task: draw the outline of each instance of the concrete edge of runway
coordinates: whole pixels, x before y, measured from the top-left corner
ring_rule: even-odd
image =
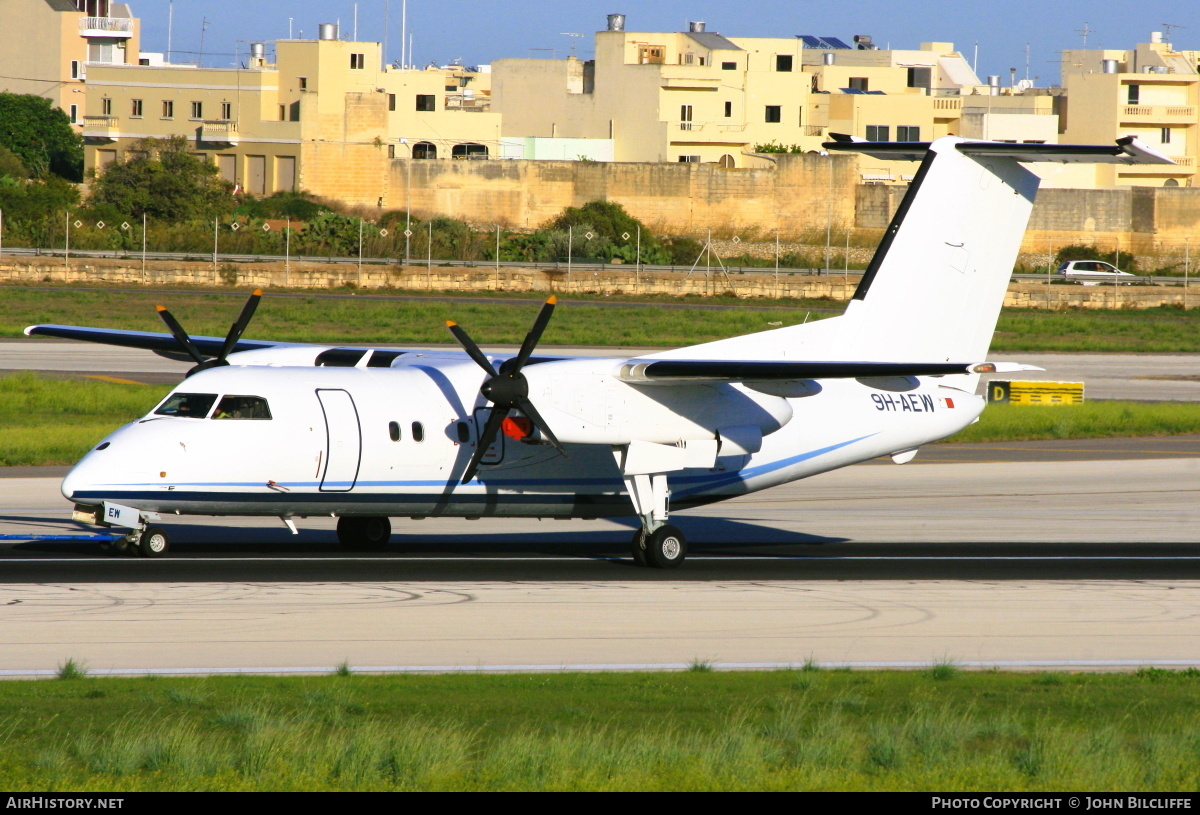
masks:
[[[701,664],[705,670],[734,672],[742,671],[829,670],[926,670],[945,664],[960,670],[1023,672],[1037,671],[1094,672],[1118,672],[1144,668],[1179,670],[1200,667],[1200,659],[1194,660],[1103,660],[937,661],[793,662],[782,663],[768,662],[735,663],[698,661],[683,663],[544,664],[512,665],[344,666],[209,668],[84,669],[87,677],[110,677],[173,676],[186,677],[228,675],[301,675],[305,676],[338,674],[348,669],[352,674],[372,675],[454,674],[589,673],[612,672],[684,672],[694,670]],[[0,679],[40,679],[58,677],[58,669],[0,669]]]

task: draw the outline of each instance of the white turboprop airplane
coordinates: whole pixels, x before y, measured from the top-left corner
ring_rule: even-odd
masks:
[[[686,538],[668,519],[668,511],[712,503],[885,455],[904,464],[925,444],[950,436],[975,421],[985,405],[975,392],[981,372],[1029,370],[1020,364],[984,362],[1039,183],[1022,162],[1173,163],[1130,137],[1109,146],[990,143],[945,136],[931,143],[869,143],[841,136],[827,148],[922,163],[843,316],[632,358],[569,358],[532,356],[556,302],[547,300],[516,357],[483,353],[458,325],[447,324],[465,352],[369,349],[255,341],[240,338],[262,293],[255,291],[226,338],[192,337],[160,306],[170,335],[38,324],[25,332],[187,355],[198,363],[185,380],[149,414],[109,435],[76,465],[62,483],[62,494],[76,504],[75,519],[129,530],[116,547],[155,558],[169,549],[159,515],[278,516],[295,532],[294,518],[336,515],[338,538],[348,548],[373,549],[389,542],[391,517],[640,517],[631,552],[638,564],[673,568],[686,558]]]

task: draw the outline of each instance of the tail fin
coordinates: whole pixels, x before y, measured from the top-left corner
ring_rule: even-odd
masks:
[[[975,142],[946,136],[928,144],[877,144],[840,141],[826,145],[831,149],[862,152],[877,158],[911,159],[920,156],[922,163],[848,306],[840,327],[838,355],[844,358],[886,361],[985,359],[1039,185],[1039,177],[1020,165],[1026,161],[1074,162],[1173,163],[1130,138],[1119,141],[1115,147]]]
[[[1039,184],[1039,177],[1022,166],[1024,162],[1172,164],[1171,160],[1127,136],[1110,146],[998,143],[943,137],[931,143],[876,143],[836,136],[841,140],[824,145],[831,150],[858,152],[880,159],[921,160],[921,165],[843,316],[653,355],[661,358],[770,359],[930,363],[985,360]],[[944,378],[943,383],[974,391],[978,375],[957,375]]]

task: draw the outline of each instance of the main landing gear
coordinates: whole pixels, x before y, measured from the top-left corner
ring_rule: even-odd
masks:
[[[667,505],[669,496],[666,474],[639,474],[626,476],[624,480],[635,509],[641,519],[642,527],[635,534],[631,543],[633,559],[638,565],[659,568],[675,568],[684,562],[687,553],[686,538],[677,527],[665,523],[668,515]]]
[[[386,547],[390,539],[391,528],[389,518],[380,516],[368,517],[342,517],[338,519],[337,532],[339,543],[349,551],[380,551]]]

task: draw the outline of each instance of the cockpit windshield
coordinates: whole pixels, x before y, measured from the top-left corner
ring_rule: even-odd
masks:
[[[155,411],[155,415],[188,418],[205,419],[218,394],[174,393],[167,398]]]
[[[247,419],[268,420],[272,418],[268,403],[264,398],[256,396],[226,395],[221,400],[213,414],[213,419]]]

